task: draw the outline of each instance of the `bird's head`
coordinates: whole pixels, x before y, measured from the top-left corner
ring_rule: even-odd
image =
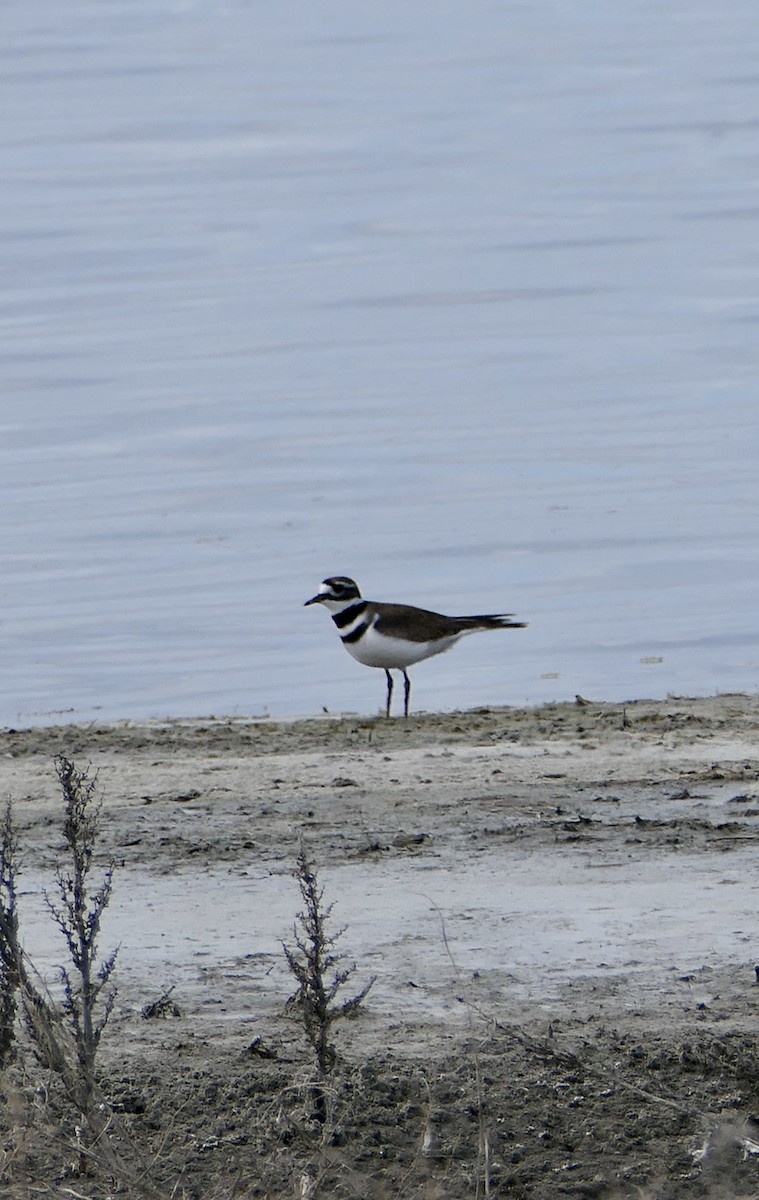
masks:
[[[340,576],[326,578],[320,585],[317,594],[305,602],[306,606],[319,603],[325,604],[330,608],[339,608],[344,607],[357,600],[361,600],[361,594],[355,582],[348,577]]]

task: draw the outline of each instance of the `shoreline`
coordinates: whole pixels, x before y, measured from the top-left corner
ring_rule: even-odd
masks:
[[[351,914],[360,952],[387,962],[410,951],[414,924],[427,927],[422,944],[443,976],[451,965],[439,957],[439,918],[429,920],[430,904],[443,906],[471,969],[492,972],[493,988],[525,1004],[552,978],[551,994],[600,969],[581,948],[590,935],[597,940],[601,977],[639,959],[646,967],[626,970],[633,988],[637,976],[659,977],[667,968],[659,941],[642,944],[635,923],[646,920],[647,888],[635,886],[638,873],[689,956],[697,951],[699,920],[685,920],[704,900],[693,872],[718,880],[727,850],[748,874],[759,842],[759,697],[732,695],[612,704],[571,703],[394,718],[329,717],[283,722],[226,719],[51,727],[3,733],[0,792],[14,801],[28,870],[39,880],[54,867],[59,841],[55,823],[60,803],[53,759],[59,753],[96,772],[104,806],[102,853],[114,857],[136,895],[159,891],[167,913],[200,895],[193,940],[162,930],[161,945],[179,975],[189,975],[207,937],[220,961],[244,940],[245,887],[266,915],[257,933],[268,955],[291,923],[289,876],[302,841]],[[130,934],[137,989],[140,956],[150,958],[151,923],[132,901],[108,915],[120,937]],[[203,918],[205,892],[223,896],[225,877],[240,909],[228,937]],[[713,954],[715,966],[735,961],[736,939],[725,934]],[[608,876],[616,907],[604,905],[586,881]],[[483,945],[472,948],[465,912],[478,913]],[[737,891],[724,890],[723,918],[738,921]],[[574,910],[555,932],[551,905]],[[529,928],[530,955],[520,949],[520,928]],[[499,912],[510,927],[499,932]]]
[[[581,697],[571,700],[546,702],[538,705],[479,706],[468,710],[412,713],[409,718],[353,713],[325,713],[282,719],[252,716],[159,717],[144,719],[91,720],[23,726],[7,725],[0,729],[0,737],[10,740],[13,749],[19,740],[28,742],[34,752],[48,741],[54,746],[69,733],[80,739],[92,739],[92,744],[110,732],[128,741],[150,736],[159,740],[184,730],[196,736],[233,732],[247,732],[252,740],[257,733],[262,735],[253,748],[274,753],[291,748],[301,735],[305,742],[326,731],[331,736],[361,728],[406,730],[405,738],[422,739],[426,732],[439,739],[448,730],[453,737],[461,734],[460,723],[465,722],[467,734],[490,733],[498,722],[514,721],[519,731],[529,735],[531,726],[539,727],[542,722],[553,723],[553,733],[558,731],[558,722],[583,713],[613,721],[627,714],[630,720],[664,720],[670,713],[687,712],[708,722],[723,713],[729,717],[759,718],[759,692],[720,692],[706,696],[669,695],[665,698],[640,698],[624,701],[593,700]]]
[[[328,717],[286,722],[228,719],[49,727],[2,733],[0,793],[13,800],[22,856],[21,929],[31,958],[54,988],[62,950],[44,900],[61,857],[61,801],[52,757],[60,753],[95,771],[103,800],[100,857],[115,859],[113,894],[102,928],[101,949],[119,944],[117,1005],[102,1044],[106,1073],[141,1089],[148,1114],[185,1106],[175,1117],[185,1139],[245,1111],[249,1139],[193,1159],[199,1179],[248,1153],[284,1161],[275,1130],[260,1144],[250,1134],[257,1098],[204,1103],[202,1089],[225,1079],[286,1078],[290,1064],[307,1063],[302,1037],[284,1005],[293,988],[282,954],[300,903],[293,870],[300,845],[306,845],[356,973],[356,987],[377,976],[358,1018],[338,1031],[338,1052],[353,1072],[377,1071],[379,1078],[444,1080],[472,1070],[467,1048],[474,1040],[493,1061],[489,1105],[520,1145],[533,1144],[524,1127],[553,1127],[571,1055],[583,1102],[567,1121],[593,1121],[603,1146],[617,1138],[608,1192],[592,1188],[599,1165],[580,1136],[572,1151],[585,1195],[620,1197],[622,1164],[637,1153],[614,1128],[632,1102],[621,1095],[615,1117],[613,1061],[626,1061],[626,1087],[651,1089],[636,1063],[660,1062],[653,1082],[696,1114],[662,1142],[660,1103],[647,1107],[647,1180],[680,1178],[696,1132],[717,1118],[704,1108],[709,1087],[733,1096],[736,1121],[759,1110],[759,1096],[714,1048],[755,1038],[759,923],[759,696],[727,694],[619,704],[571,703],[394,718]],[[532,1198],[552,1198],[563,1158],[542,1142],[509,1168],[510,1140],[500,1140],[501,1178],[522,1180]],[[417,1177],[421,1196],[431,1179],[459,1178],[460,1161],[419,1158],[417,1125],[391,1108],[383,1117],[368,1097],[372,1121],[416,1130],[397,1161]],[[182,1016],[146,1022],[141,1009],[170,987]],[[705,1045],[700,1089],[678,1046]],[[247,1049],[260,1037],[277,1063],[252,1065]],[[743,1187],[756,1163],[737,1154],[729,1161]],[[548,1062],[559,1072],[548,1096],[542,1090]],[[366,1145],[359,1138],[350,1170],[359,1171]],[[457,1137],[469,1138],[466,1113],[460,1112]],[[510,1088],[514,1077],[524,1078],[526,1100]],[[188,1093],[189,1066],[199,1084]]]

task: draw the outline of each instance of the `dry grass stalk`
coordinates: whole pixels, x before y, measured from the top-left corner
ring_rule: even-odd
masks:
[[[18,863],[18,838],[13,819],[12,806],[8,801],[0,831],[0,1066],[7,1066],[15,1050],[15,1019],[20,1001],[37,1049],[46,1065],[62,1075],[68,1067],[68,1056],[57,1033],[59,1019],[54,1007],[35,983],[36,972],[24,953],[19,936],[17,901]]]
[[[375,981],[375,976],[355,995],[343,1001],[338,1001],[338,995],[355,970],[355,963],[340,967],[345,957],[334,949],[345,929],[330,933],[328,927],[334,904],[325,905],[323,889],[319,886],[316,869],[301,846],[295,869],[304,909],[298,913],[294,931],[295,946],[290,947],[282,943],[288,966],[298,985],[297,991],[288,1002],[288,1007],[299,1011],[306,1037],[314,1052],[316,1063],[316,1080],[313,1090],[314,1114],[321,1123],[326,1121],[327,1098],[324,1083],[336,1062],[336,1051],[331,1039],[332,1028],[336,1022],[353,1014],[361,1004]]]
[[[468,997],[468,988],[464,987],[460,968],[454,956],[448,938],[444,915],[439,906],[428,897],[433,908],[437,912],[441,925],[441,933],[445,950],[454,972],[457,984],[466,1005],[468,1022],[471,1038],[477,1106],[478,1132],[477,1167],[475,1200],[479,1200],[483,1195],[487,1198],[491,1193],[491,1150],[482,1079],[481,1065],[475,1037],[474,1014],[482,1017],[482,1013],[471,1002]]]
[[[15,1041],[15,1025],[22,968],[18,931],[18,918],[16,896],[16,882],[18,871],[18,840],[13,821],[11,801],[7,802],[0,832],[0,1071],[8,1064],[13,1054]]]
[[[98,964],[98,939],[103,915],[111,898],[114,863],[110,861],[99,884],[90,893],[90,876],[99,835],[102,800],[96,796],[97,775],[90,778],[88,770],[80,771],[62,754],[54,760],[65,806],[63,830],[68,860],[65,868],[59,867],[56,874],[59,896],[57,904],[46,897],[49,909],[66,942],[72,969],[61,967],[60,972],[64,990],[63,1010],[73,1034],[77,1059],[76,1080],[72,1097],[87,1122],[92,1121],[95,1092],[95,1066],[98,1047],[115,1002],[115,989],[110,985],[118,950],[114,950]]]

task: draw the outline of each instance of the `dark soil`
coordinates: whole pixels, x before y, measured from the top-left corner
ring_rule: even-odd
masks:
[[[235,721],[6,732],[0,786],[16,802],[29,878],[49,871],[59,849],[52,755],[61,751],[99,767],[106,796],[103,854],[118,853],[113,905],[129,886],[192,886],[201,898],[213,870],[207,921],[225,901],[224,879],[276,880],[290,873],[301,836],[325,873],[339,868],[344,893],[336,897],[360,988],[368,974],[385,968],[363,1007],[337,1029],[338,1062],[325,1084],[326,1118],[319,1120],[311,1055],[287,996],[293,987],[276,949],[232,958],[197,929],[176,988],[159,1003],[167,980],[122,966],[117,1005],[100,1054],[101,1138],[84,1149],[57,1077],[40,1064],[19,1025],[16,1058],[0,1078],[0,1194],[12,1200],[33,1197],[223,1200],[234,1197],[432,1200],[495,1197],[536,1200],[566,1197],[735,1200],[759,1196],[759,995],[751,927],[743,955],[735,953],[735,919],[726,917],[727,952],[713,931],[715,911],[754,891],[759,835],[759,703],[750,696],[620,706],[583,704],[386,722],[318,721],[279,726]],[[483,924],[466,944],[482,956],[474,970],[456,968],[456,913],[449,914],[450,962],[424,931],[400,926],[397,963],[392,939],[380,948],[352,938],[351,903],[380,879],[417,880],[419,892],[469,863],[474,881],[484,861],[506,873],[527,858],[549,882],[587,867],[614,910],[616,881],[655,864],[660,921],[676,932],[679,914],[666,908],[667,883],[695,870],[712,879],[702,952],[687,973],[662,952],[652,925],[645,959],[619,969],[597,962],[558,912],[557,958],[530,978],[516,965],[520,930]],[[120,934],[124,953],[164,937],[176,968],[184,945],[153,909]],[[298,903],[294,883],[291,909],[248,913],[251,928],[270,918],[277,937],[288,938]],[[490,897],[464,915],[475,926]],[[418,971],[409,978],[409,954],[418,956]]]

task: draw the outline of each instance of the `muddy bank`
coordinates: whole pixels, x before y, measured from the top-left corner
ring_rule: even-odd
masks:
[[[205,1196],[224,1186],[239,1195],[296,1195],[302,1173],[321,1179],[319,1194],[452,1196],[489,1194],[666,1195],[710,1190],[716,1154],[738,1190],[759,1186],[750,1130],[759,1110],[755,1048],[759,943],[759,700],[751,695],[610,705],[591,702],[382,720],[349,717],[288,723],[230,720],[10,730],[1,734],[0,794],[13,798],[23,851],[23,929],[29,952],[53,985],[62,950],[43,901],[60,854],[60,803],[52,760],[58,752],[97,769],[104,796],[103,853],[117,859],[114,895],[103,930],[103,948],[120,943],[117,1007],[103,1043],[104,1087],[136,1137],[173,1146],[161,1166],[161,1188]],[[336,1074],[334,1145],[315,1132],[292,1080],[307,1078],[308,1056],[297,1024],[283,1009],[293,987],[281,953],[300,902],[291,869],[302,842],[317,865],[359,984],[378,976],[361,1012],[337,1037],[344,1068]],[[141,1008],[170,986],[181,1016],[147,1022]],[[719,1152],[695,1152],[718,1128]],[[275,1100],[285,1115],[272,1124]]]

